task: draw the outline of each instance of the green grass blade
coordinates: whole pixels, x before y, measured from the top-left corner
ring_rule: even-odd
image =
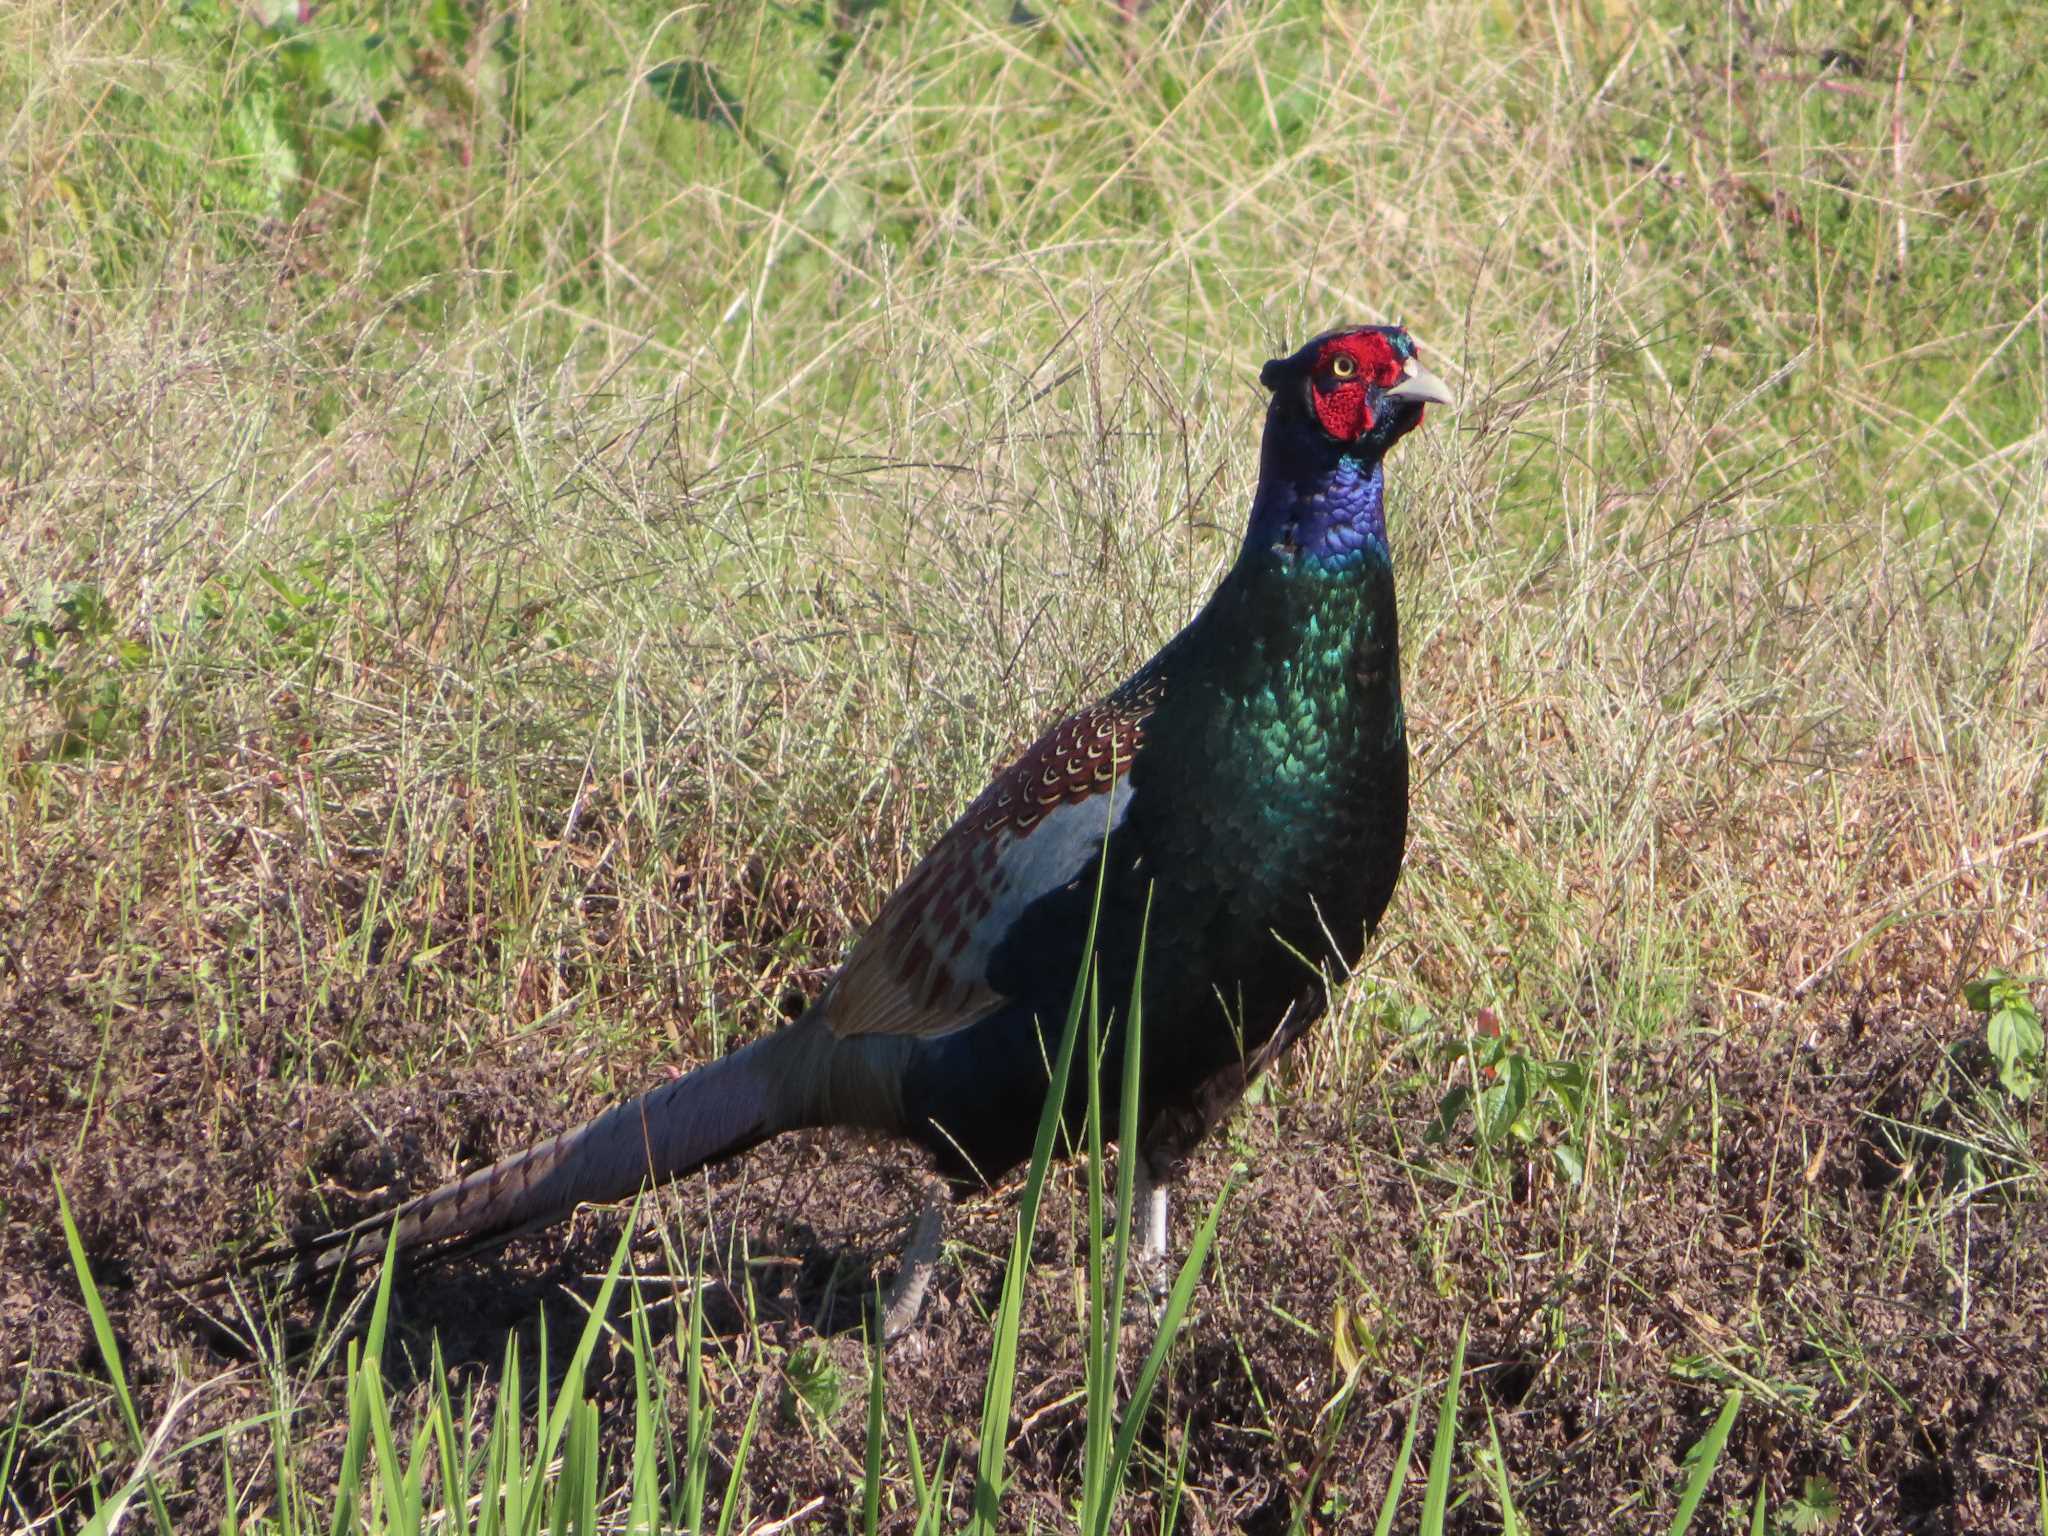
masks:
[[[376,1382],[381,1397],[381,1361],[396,1266],[397,1228],[395,1221],[389,1234],[377,1290],[366,1335],[360,1350],[352,1339],[347,1354],[346,1374],[349,1421],[341,1472],[336,1485],[335,1502],[330,1528],[331,1536],[344,1536],[355,1529],[361,1492],[361,1473],[373,1428],[371,1384]]]
[[[598,1412],[595,1403],[582,1396],[579,1388],[573,1404],[564,1450],[561,1488],[563,1495],[562,1504],[567,1513],[566,1527],[577,1536],[597,1536],[597,1483],[600,1457]]]
[[[916,1524],[912,1536],[939,1536],[947,1507],[942,1494],[947,1482],[946,1473],[949,1447],[942,1443],[934,1468],[931,1483],[921,1485]]]
[[[703,1512],[708,1488],[710,1415],[706,1406],[703,1364],[704,1333],[703,1316],[703,1285],[693,1284],[684,1345],[685,1379],[685,1412],[683,1508],[685,1528],[695,1536],[703,1530]],[[700,1270],[704,1251],[699,1245]]]
[[[660,1512],[660,1485],[656,1409],[653,1385],[656,1367],[643,1290],[637,1285],[632,1288],[629,1308],[634,1381],[634,1438],[628,1523],[631,1530],[651,1532],[658,1528]]]
[[[517,1459],[521,1394],[521,1371],[516,1335],[507,1334],[491,1428],[488,1436],[484,1474],[479,1488],[480,1506],[478,1536],[501,1536],[502,1531],[519,1529],[523,1522]]]
[[[1743,1392],[1737,1388],[1728,1393],[1714,1422],[1692,1453],[1692,1470],[1669,1528],[1669,1536],[1683,1536],[1689,1529],[1696,1510],[1724,1450],[1743,1399]]]
[[[1013,1408],[1023,1298],[1040,1203],[1062,1115],[1084,1008],[1092,986],[1093,958],[1101,894],[1099,879],[1097,895],[1061,1040],[1048,1081],[1048,1089],[1019,1206],[1006,1273],[993,1332],[991,1365],[985,1386],[973,1511],[968,1536],[995,1536],[1000,1509],[1009,1420]]]
[[[1119,1162],[1116,1201],[1119,1240],[1112,1286],[1117,1324],[1121,1323],[1124,1292],[1129,1268],[1138,1159],[1142,1154],[1139,1127],[1139,1094],[1142,1078],[1142,1041],[1144,1025],[1142,994],[1147,956],[1151,895],[1148,887],[1147,910],[1141,927],[1126,1026],[1118,1127]]]
[[[921,1449],[913,1420],[906,1416],[904,1422],[906,1437],[906,1455],[912,1482],[912,1490],[916,1508],[921,1512],[927,1507],[931,1499],[931,1488],[925,1472]]]
[[[1167,1300],[1156,1337],[1131,1394],[1118,1434],[1111,1471],[1113,1486],[1120,1487],[1126,1473],[1154,1391],[1174,1341],[1185,1318],[1216,1235],[1224,1207],[1238,1184],[1234,1174],[1220,1191],[1195,1236]]]
[[[342,1462],[335,1485],[334,1504],[330,1528],[331,1536],[346,1536],[355,1529],[361,1488],[361,1463],[368,1441],[367,1408],[361,1388],[362,1355],[358,1342],[351,1339],[347,1347],[344,1380],[349,1384],[345,1394],[349,1410],[349,1419]]]
[[[220,1528],[221,1536],[239,1536],[241,1528],[238,1495],[232,1468],[232,1456],[224,1445],[221,1463],[223,1504]],[[7,1487],[4,1475],[0,1475],[0,1488]]]
[[[881,1463],[885,1438],[883,1344],[877,1339],[870,1343],[870,1374],[863,1484],[862,1529],[866,1536],[875,1536],[879,1526],[882,1473]]]
[[[1437,1425],[1429,1465],[1420,1525],[1421,1536],[1441,1536],[1448,1505],[1448,1497],[1456,1432],[1456,1416],[1462,1380],[1463,1365],[1469,1331],[1469,1325],[1461,1330],[1440,1404]]]
[[[426,1414],[420,1425],[416,1451],[432,1451],[441,1492],[442,1523],[449,1536],[460,1536],[466,1527],[464,1491],[452,1429],[454,1417],[448,1389],[445,1363],[438,1334],[429,1341],[429,1382]]]
[[[388,1326],[394,1280],[397,1266],[397,1225],[394,1220],[389,1236],[365,1339],[365,1361],[381,1374],[381,1365]]]
[[[149,1455],[149,1446],[130,1392],[110,1320],[93,1277],[61,1181],[53,1179],[67,1251],[85,1303],[97,1347],[106,1366],[114,1393],[138,1459],[137,1472],[118,1496],[95,1512],[93,1527],[110,1529],[138,1488],[145,1493],[159,1530],[168,1536],[174,1529],[152,1470],[142,1464]]]
[[[60,1219],[71,1263],[81,1291],[96,1344],[107,1370],[119,1410],[138,1455],[146,1448],[146,1441],[126,1378],[119,1350],[103,1300],[95,1282],[61,1181],[53,1179]]]
[[[12,1474],[19,1450],[30,1394],[25,1390],[17,1392],[17,1409],[4,1436],[0,1436],[0,1496],[13,1502],[14,1485]],[[24,1381],[34,1372],[34,1358],[32,1353],[23,1372]],[[17,1503],[14,1514],[19,1518],[22,1513]],[[4,1514],[6,1508],[0,1505],[0,1514]]]
[[[522,1536],[537,1525],[544,1495],[542,1483],[550,1455],[547,1449],[539,1448],[532,1466],[525,1465],[522,1433],[507,1446],[511,1454],[510,1462],[520,1483],[522,1519],[518,1522],[508,1522],[507,1529],[514,1536]],[[539,1432],[544,1434],[545,1427],[554,1417],[552,1402],[550,1333],[545,1309],[540,1309],[536,1322],[536,1402],[535,1423]]]
[[[744,1501],[744,1477],[749,1455],[759,1420],[761,1396],[758,1392],[750,1403],[749,1411],[733,1456],[732,1467],[724,1488],[717,1536],[729,1536]]]
[[[1182,1500],[1187,1488],[1186,1468],[1192,1441],[1189,1422],[1184,1419],[1176,1458],[1166,1486],[1162,1491],[1162,1515],[1159,1529],[1163,1532],[1177,1532]]]
[[[1098,1367],[1090,1394],[1088,1483],[1084,1487],[1084,1509],[1091,1510],[1094,1536],[1107,1536],[1116,1512],[1135,1441],[1135,1429],[1142,1424],[1165,1352],[1180,1324],[1177,1314],[1163,1318],[1141,1381],[1123,1415],[1121,1428],[1112,1441],[1107,1427],[1114,1422],[1114,1397],[1132,1249],[1137,1236],[1135,1217],[1135,1174],[1140,1156],[1139,1091],[1142,1079],[1143,989],[1150,910],[1150,891],[1127,1005],[1118,1124],[1118,1176],[1115,1202],[1117,1238],[1106,1297],[1095,1296],[1090,1327],[1099,1326]],[[1091,1170],[1092,1209],[1100,1209],[1099,1066],[1089,1099],[1092,1123]],[[1090,1273],[1101,1273],[1100,1221],[1091,1230]],[[1198,1236],[1197,1244],[1206,1255],[1206,1243]],[[1198,1276],[1200,1263],[1190,1251]]]
[[[536,1530],[542,1503],[538,1496],[539,1484],[570,1426],[571,1415],[584,1405],[583,1384],[588,1364],[609,1313],[609,1307],[625,1262],[638,1214],[638,1202],[624,1225],[606,1273],[580,1335],[559,1390],[554,1411],[547,1417],[533,1468],[533,1496],[527,1508],[528,1536]]]
[[[408,1522],[408,1512],[403,1506],[402,1494],[405,1479],[396,1450],[387,1400],[381,1381],[381,1373],[372,1358],[364,1362],[358,1386],[363,1394],[380,1497],[386,1508],[387,1529],[397,1536],[416,1536],[416,1525]]]
[[[1103,1047],[1099,993],[1092,987],[1088,1015],[1089,1064],[1087,1085],[1086,1138],[1087,1145],[1085,1277],[1085,1400],[1087,1409],[1083,1448],[1080,1502],[1083,1526],[1092,1536],[1106,1524],[1109,1503],[1108,1470],[1113,1440],[1116,1334],[1111,1318],[1120,1308],[1108,1293],[1104,1262],[1107,1249],[1103,1179],[1104,1144],[1100,1088]],[[1119,1238],[1118,1250],[1127,1245]]]
[[[424,1485],[433,1438],[432,1424],[424,1421],[416,1432],[409,1453],[405,1474],[404,1495],[410,1528],[416,1532],[425,1527]]]
[[[1507,1473],[1505,1460],[1492,1410],[1488,1408],[1488,1422],[1491,1454],[1488,1470],[1501,1512],[1502,1524],[1501,1536],[1523,1536],[1524,1527],[1514,1504]]]

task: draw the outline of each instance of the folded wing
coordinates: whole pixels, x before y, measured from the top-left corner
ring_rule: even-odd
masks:
[[[970,1026],[1010,1001],[989,982],[989,960],[1023,912],[1044,896],[1083,877],[1110,833],[1129,815],[1131,766],[1144,741],[1144,724],[1159,703],[1161,684],[1137,682],[1061,722],[993,781],[892,895],[814,1009],[837,1037],[878,1034],[936,1037]]]

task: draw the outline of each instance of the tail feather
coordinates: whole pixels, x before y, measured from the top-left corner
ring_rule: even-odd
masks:
[[[399,1254],[461,1252],[565,1219],[579,1204],[615,1201],[739,1152],[804,1121],[802,1097],[788,1091],[807,1063],[803,1035],[816,1029],[801,1022],[598,1115],[589,1121],[388,1211],[301,1245],[254,1256],[254,1264],[290,1261],[298,1284],[308,1284],[382,1256],[395,1223]]]

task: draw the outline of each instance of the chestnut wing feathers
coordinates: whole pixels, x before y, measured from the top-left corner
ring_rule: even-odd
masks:
[[[1129,809],[1129,772],[1163,688],[1157,680],[1133,684],[1061,722],[991,783],[894,892],[815,1007],[835,1036],[883,1034],[935,1037],[969,1026],[999,1009],[1007,1000],[988,980],[989,959],[1021,914],[1039,898],[1080,876]]]

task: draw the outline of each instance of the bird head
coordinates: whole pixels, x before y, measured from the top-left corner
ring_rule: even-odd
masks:
[[[1367,326],[1330,331],[1314,338],[1291,355],[1265,363],[1260,382],[1273,393],[1272,416],[1320,436],[1344,455],[1376,459],[1400,437],[1420,423],[1427,403],[1453,404],[1445,384],[1419,365],[1415,341],[1399,326]]]

